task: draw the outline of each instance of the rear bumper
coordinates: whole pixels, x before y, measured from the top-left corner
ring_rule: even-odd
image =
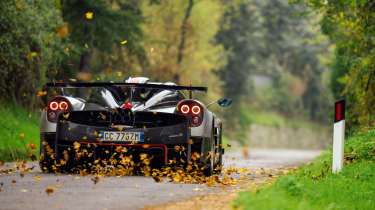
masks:
[[[125,116],[105,112],[101,113],[91,112],[70,112],[67,118],[60,116],[57,124],[55,133],[41,133],[41,139],[47,142],[56,154],[57,160],[61,157],[64,150],[74,151],[72,149],[74,142],[79,142],[82,148],[88,148],[97,156],[104,157],[108,154],[115,154],[117,146],[125,147],[136,153],[150,153],[156,156],[160,157],[160,162],[167,163],[169,159],[185,159],[190,157],[190,150],[191,146],[188,143],[190,136],[191,130],[185,117],[173,114],[164,114],[160,113],[156,114],[147,112],[136,112],[134,118],[135,122],[127,120],[119,119],[118,116]],[[103,141],[101,135],[105,131],[141,132],[144,141],[136,143],[127,141]],[[175,151],[175,146],[181,146],[187,149],[183,153]]]
[[[72,142],[76,141],[80,142],[97,143],[105,143],[123,145],[129,144],[132,142],[101,142],[100,132],[109,131],[114,131],[137,132],[141,132],[144,137],[144,142],[138,144],[183,144],[187,143],[190,136],[190,128],[183,124],[184,123],[168,126],[157,127],[149,128],[125,128],[121,129],[113,127],[90,126],[69,122],[65,122],[63,123],[59,123],[59,126],[57,126],[56,138],[58,142],[63,141],[68,142]]]
[[[119,131],[128,132],[140,132],[144,140],[141,144],[182,144],[186,143],[190,137],[191,130],[188,124],[186,117],[177,114],[145,112],[132,112],[120,109],[112,112],[106,111],[76,111],[70,112],[65,115],[60,115],[56,128],[56,137],[58,141],[82,141],[96,143],[100,143],[101,139],[100,134],[106,131],[119,132]],[[124,144],[128,144],[132,142],[114,141],[109,143]]]

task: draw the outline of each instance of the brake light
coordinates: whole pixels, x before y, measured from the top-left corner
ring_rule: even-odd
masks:
[[[69,106],[67,102],[63,101],[62,100],[59,104],[59,108],[60,110],[64,110],[64,111],[68,109]]]
[[[182,105],[181,108],[181,112],[184,114],[188,114],[190,110],[190,107],[187,105]]]
[[[51,101],[53,102],[50,102],[49,107],[49,109],[54,111],[58,110],[59,106],[59,103],[55,101]]]
[[[195,105],[194,105],[191,110],[193,114],[197,115],[201,112],[201,108],[199,106]]]
[[[122,106],[121,104],[121,108],[124,109],[132,109],[133,105],[131,102],[125,102]]]
[[[47,119],[51,122],[56,122],[58,118],[58,115],[62,112],[67,111],[69,110],[71,106],[69,101],[67,99],[63,98],[56,98],[49,102],[47,112]]]

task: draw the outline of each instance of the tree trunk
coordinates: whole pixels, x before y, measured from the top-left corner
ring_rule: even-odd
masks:
[[[194,4],[194,0],[189,0],[188,5],[187,9],[186,7],[185,15],[182,22],[181,29],[180,40],[178,48],[177,61],[177,65],[179,69],[181,67],[179,67],[182,62],[184,53],[186,39],[187,31],[188,20],[191,15],[192,9]],[[180,76],[178,71],[176,71],[173,78],[178,84],[180,81]]]
[[[79,71],[79,72],[83,72],[87,73],[90,72],[90,60],[91,56],[89,51],[87,51],[83,53],[80,58]]]

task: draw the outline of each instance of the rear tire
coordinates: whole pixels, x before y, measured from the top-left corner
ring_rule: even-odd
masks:
[[[209,143],[210,147],[209,149],[206,157],[208,157],[206,160],[206,166],[204,171],[204,175],[207,176],[211,176],[214,174],[215,164],[214,160],[215,154],[215,147],[214,126],[212,126],[211,136],[209,140],[210,141]]]
[[[206,161],[206,166],[204,171],[204,175],[207,176],[212,176],[214,173],[214,158],[212,156],[213,153],[214,155],[214,148],[211,144],[211,150],[209,151],[210,153],[208,154],[209,156],[209,157]],[[209,154],[211,154],[210,156]]]
[[[219,134],[217,134],[218,142],[218,143],[215,148],[217,147],[217,153],[219,154],[218,157],[218,161],[215,165],[215,170],[213,171],[217,174],[220,174],[222,170],[223,160],[223,154],[222,147],[223,149],[222,140],[222,125],[220,125],[219,130]]]

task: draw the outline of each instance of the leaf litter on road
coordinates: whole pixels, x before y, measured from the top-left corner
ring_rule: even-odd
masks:
[[[46,187],[45,192],[48,194],[46,195],[50,195],[54,193],[55,192],[55,188],[51,186],[47,186],[47,189]]]
[[[204,171],[205,168],[200,165],[201,154],[197,153],[193,153],[189,162],[182,162],[175,159],[169,160],[168,164],[160,168],[152,168],[151,165],[154,157],[145,153],[141,153],[137,155],[129,153],[126,147],[117,147],[112,151],[105,154],[111,155],[108,159],[102,158],[98,158],[88,163],[84,161],[87,158],[91,158],[92,154],[90,148],[96,148],[95,144],[83,147],[81,143],[75,142],[70,151],[64,151],[64,161],[55,161],[53,168],[56,173],[65,172],[71,172],[79,175],[72,178],[78,180],[82,176],[92,175],[91,180],[95,185],[103,178],[107,176],[114,176],[119,177],[137,175],[151,176],[156,183],[165,182],[169,182],[183,184],[201,184],[210,187],[232,187],[254,180],[254,177],[262,177],[271,180],[280,175],[287,173],[288,169],[266,169],[262,168],[258,169],[241,168],[235,167],[217,168],[218,173],[211,176],[205,176]],[[18,171],[22,176],[32,170],[32,167],[28,167],[25,161],[21,161],[16,163],[14,171]],[[77,164],[77,167],[67,170],[67,165],[72,159],[76,163],[84,163],[82,164]],[[175,151],[183,155],[187,150],[182,146],[175,146]],[[55,192],[56,187],[48,186],[45,191],[49,195]],[[40,182],[41,176],[33,176],[35,182]],[[192,190],[198,192],[204,189],[200,187],[196,187]],[[29,145],[30,149],[34,149],[34,145]],[[52,159],[56,156],[52,154],[49,154]],[[7,173],[5,170],[0,173]]]

